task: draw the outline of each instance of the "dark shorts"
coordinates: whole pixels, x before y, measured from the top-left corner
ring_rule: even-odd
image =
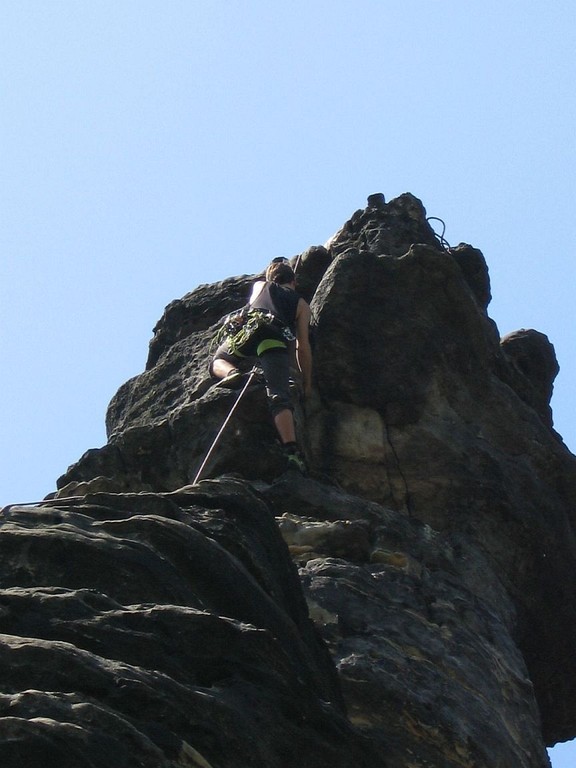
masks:
[[[293,410],[289,387],[290,363],[290,352],[288,345],[268,349],[256,357],[239,357],[232,354],[229,350],[226,341],[217,349],[210,367],[211,375],[213,360],[220,359],[228,362],[242,370],[249,369],[257,360],[263,371],[266,382],[266,390],[268,402],[272,416],[286,409]]]

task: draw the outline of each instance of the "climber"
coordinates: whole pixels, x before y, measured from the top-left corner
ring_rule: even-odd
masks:
[[[309,397],[311,390],[312,356],[309,338],[310,306],[296,291],[295,274],[287,259],[277,257],[267,268],[264,281],[254,283],[248,307],[269,312],[274,316],[276,325],[268,325],[259,331],[251,342],[246,355],[238,356],[231,352],[229,340],[225,339],[218,348],[210,365],[210,374],[221,380],[218,385],[235,389],[241,387],[247,376],[241,369],[246,358],[257,356],[264,375],[269,406],[289,466],[305,474],[307,470],[305,462],[297,443],[289,385],[291,339],[295,340],[296,358],[302,377],[302,386],[304,397]]]

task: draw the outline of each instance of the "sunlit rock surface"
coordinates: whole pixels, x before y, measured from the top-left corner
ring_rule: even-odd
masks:
[[[242,399],[198,483],[193,485],[205,455],[238,394],[214,388],[206,370],[219,317],[245,303],[254,275],[202,286],[169,305],[155,328],[145,371],[119,388],[107,412],[108,444],[88,451],[58,480],[58,497],[41,507],[7,509],[0,530],[4,671],[0,751],[6,765],[36,764],[47,749],[66,765],[77,765],[90,753],[95,764],[135,765],[248,766],[388,766],[392,768],[542,768],[549,764],[544,745],[576,736],[576,544],[575,540],[576,460],[554,430],[550,399],[558,366],[551,341],[534,329],[522,329],[502,339],[487,312],[492,292],[483,253],[466,243],[450,249],[432,230],[420,200],[407,194],[387,203],[376,194],[327,243],[309,248],[293,260],[301,292],[312,303],[315,370],[313,397],[303,404],[294,385],[295,416],[311,471],[309,479],[287,473],[260,386],[251,387]]]

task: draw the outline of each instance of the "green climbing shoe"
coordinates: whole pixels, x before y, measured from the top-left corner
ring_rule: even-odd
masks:
[[[299,451],[293,451],[286,454],[288,465],[288,469],[294,469],[303,475],[308,475],[308,470],[304,458]]]

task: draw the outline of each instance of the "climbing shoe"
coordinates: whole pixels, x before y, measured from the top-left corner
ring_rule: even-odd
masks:
[[[298,448],[293,444],[285,445],[284,449],[288,465],[288,469],[293,469],[304,475],[308,475],[308,469],[304,458]]]
[[[234,369],[225,377],[219,380],[216,385],[217,387],[229,389],[238,389],[246,382],[247,376],[243,373],[237,369]]]
[[[298,453],[292,453],[287,456],[288,464],[288,469],[295,469],[303,475],[308,475],[308,470],[304,458]]]

